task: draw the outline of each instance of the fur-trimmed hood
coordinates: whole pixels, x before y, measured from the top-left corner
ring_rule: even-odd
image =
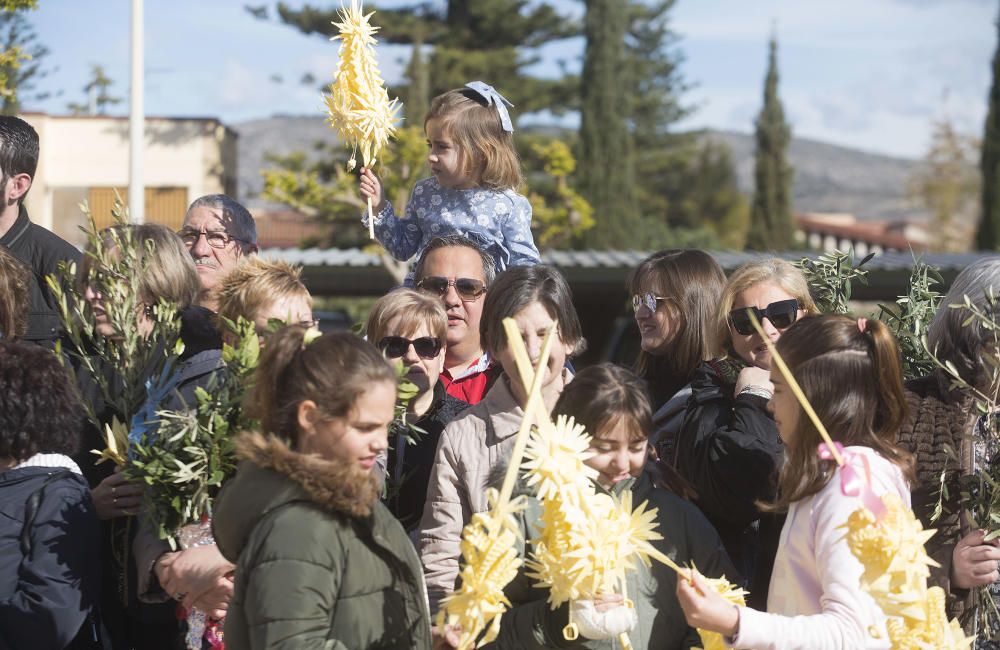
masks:
[[[354,466],[295,451],[284,441],[274,436],[255,432],[245,432],[235,439],[237,454],[242,460],[235,477],[225,485],[217,500],[214,516],[214,533],[220,548],[226,557],[237,557],[257,522],[273,510],[291,502],[311,503],[328,512],[356,519],[368,519],[379,496],[379,485],[373,474]]]

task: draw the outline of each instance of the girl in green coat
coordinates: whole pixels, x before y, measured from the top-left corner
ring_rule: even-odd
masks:
[[[225,621],[226,645],[237,650],[300,649],[346,650],[431,648],[430,626],[419,558],[400,524],[379,501],[379,484],[372,473],[376,457],[387,448],[387,426],[392,422],[396,395],[395,372],[374,346],[349,333],[328,334],[309,341],[303,326],[289,326],[268,338],[248,403],[266,433],[245,433],[236,440],[242,462],[237,473],[220,494],[213,521],[215,538],[224,556],[236,563],[234,592]]]
[[[630,371],[606,362],[583,370],[565,388],[552,413],[570,415],[592,435],[590,455],[585,464],[598,471],[598,489],[616,496],[631,489],[634,506],[648,500],[650,508],[657,508],[656,530],[664,539],[653,542],[657,549],[681,565],[695,564],[704,575],[736,577],[716,531],[694,505],[676,495],[687,492],[681,478],[672,473],[666,478],[648,465],[648,438],[652,425],[652,410],[643,382]],[[651,648],[674,650],[702,645],[695,630],[687,625],[675,594],[676,575],[672,569],[656,562],[648,568],[639,561],[637,570],[627,574],[628,594],[633,601],[637,621],[628,633],[635,650]],[[547,601],[548,593],[534,585],[523,569],[505,592],[514,606],[503,616],[496,649],[562,648],[612,649],[618,647],[616,638],[590,639],[565,640],[563,630],[569,621],[567,604],[553,610]],[[541,523],[542,505],[537,499],[529,498],[527,508],[521,515],[524,535],[529,541],[537,536]],[[624,605],[622,595],[607,595],[590,604],[598,612],[608,612]]]

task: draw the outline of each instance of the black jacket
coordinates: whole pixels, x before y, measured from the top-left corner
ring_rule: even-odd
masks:
[[[18,259],[31,268],[31,303],[25,340],[53,345],[62,329],[54,298],[46,283],[46,275],[58,273],[58,264],[62,261],[80,261],[81,254],[77,249],[50,231],[30,221],[26,210],[22,204],[17,219],[11,228],[0,239],[0,245],[5,247]]]
[[[746,394],[734,398],[735,380],[744,364],[723,359],[704,362],[696,369],[691,382],[692,393],[675,445],[672,463],[679,473],[693,485],[697,495],[694,501],[717,530],[737,569],[749,580],[754,576],[757,557],[762,557],[772,564],[775,549],[758,549],[758,529],[761,524],[761,515],[755,501],[772,501],[775,496],[777,470],[782,460],[783,448],[774,420],[766,410],[767,398]],[[766,588],[766,583],[757,587],[756,592]]]
[[[87,646],[80,644],[93,634],[91,627],[100,590],[100,565],[96,560],[99,556],[100,531],[88,488],[83,478],[60,468],[44,467],[24,467],[0,473],[0,650],[35,648],[40,650]],[[49,476],[58,472],[59,476],[48,483],[36,502],[33,519],[26,538],[28,555],[22,553],[22,531],[25,525],[27,503],[30,497],[42,488]],[[70,646],[79,633],[81,638]]]
[[[386,505],[408,532],[419,524],[424,510],[427,489],[439,439],[444,427],[471,404],[447,394],[444,386],[439,380],[434,388],[434,400],[429,410],[412,425],[421,431],[412,435],[417,439],[416,444],[409,443],[399,432],[391,438],[386,471]],[[404,452],[400,458],[399,450]]]

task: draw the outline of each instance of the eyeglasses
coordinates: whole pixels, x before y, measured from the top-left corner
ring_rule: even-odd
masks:
[[[436,337],[420,337],[413,340],[398,336],[386,336],[379,341],[377,346],[388,358],[399,358],[405,356],[411,344],[418,356],[424,359],[432,359],[438,356],[442,348],[442,341]]]
[[[656,312],[659,302],[668,300],[669,298],[657,296],[650,292],[642,294],[636,294],[632,296],[632,303],[633,311],[637,312],[641,306],[645,306],[652,312]]]
[[[236,241],[245,242],[245,240],[235,237],[224,231],[210,231],[206,230],[198,231],[190,229],[182,229],[177,233],[188,248],[192,247],[196,245],[200,237],[204,235],[207,242],[211,247],[218,249],[224,248],[232,241]]]
[[[744,336],[752,335],[755,331],[750,318],[750,311],[754,314],[761,324],[766,317],[776,329],[782,330],[788,327],[797,320],[799,306],[796,299],[790,299],[771,303],[762,310],[754,306],[744,307],[732,310],[729,315],[729,320],[736,332]]]
[[[441,297],[445,297],[449,287],[454,286],[459,298],[466,302],[473,302],[479,299],[486,291],[485,283],[479,280],[470,278],[457,278],[453,280],[440,276],[432,276],[424,278],[417,283],[417,288]]]

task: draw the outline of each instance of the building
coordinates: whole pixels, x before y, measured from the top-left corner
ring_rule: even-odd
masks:
[[[21,116],[37,130],[41,143],[39,164],[26,204],[33,221],[48,228],[75,245],[83,245],[84,238],[80,228],[86,219],[79,205],[87,202],[99,227],[110,224],[116,190],[126,203],[129,171],[129,123],[127,118],[107,116],[61,116],[27,112]],[[145,121],[145,149],[143,163],[146,220],[179,229],[188,204],[195,198],[210,193],[236,194],[237,135],[214,118],[171,118],[147,117]]]
[[[929,250],[930,238],[925,226],[918,222],[902,220],[892,221],[860,221],[854,215],[837,213],[800,213],[795,216],[797,239],[805,248],[827,252],[853,249],[860,258],[871,252],[923,252]]]

